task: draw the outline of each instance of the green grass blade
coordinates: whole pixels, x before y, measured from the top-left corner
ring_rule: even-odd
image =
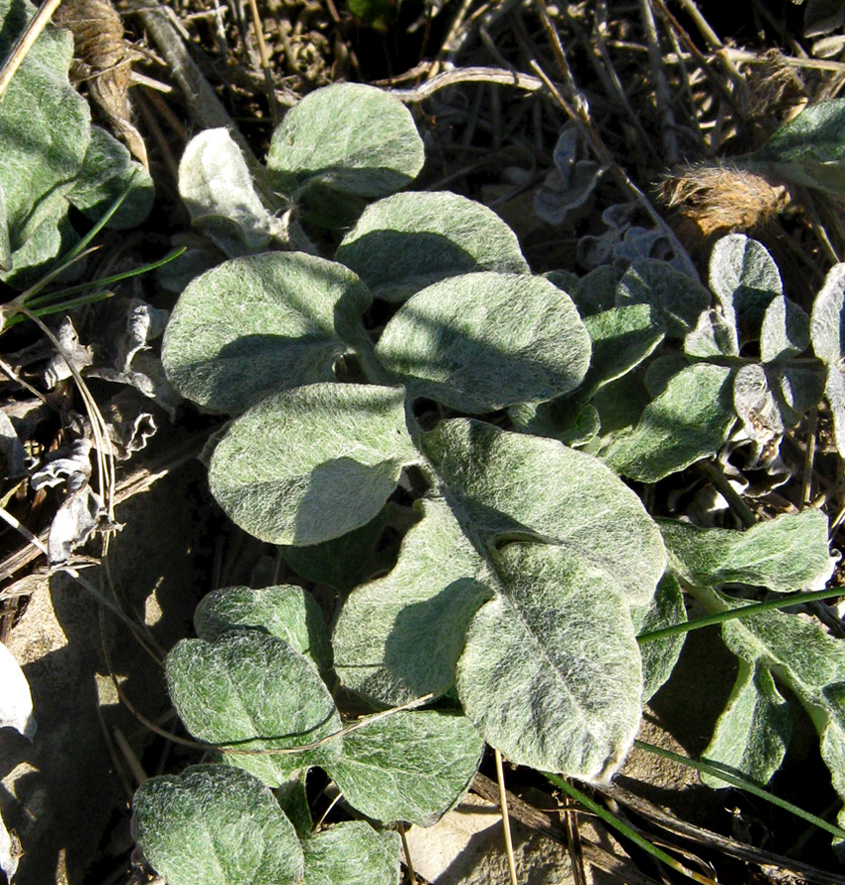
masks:
[[[801,604],[845,595],[845,587],[836,587],[818,591],[793,594],[782,596],[759,603],[754,603],[744,606],[639,635],[637,639],[639,643],[654,641],[676,635],[680,635],[694,630],[773,609],[779,609]]]
[[[653,845],[637,832],[561,777],[544,771],[544,776],[552,783],[593,813],[607,824],[639,847],[677,872],[705,885],[718,885],[712,879],[688,869],[670,855]]]
[[[845,839],[845,830],[770,793],[743,777],[732,769],[717,762],[705,760],[697,761],[635,739],[634,744],[637,748],[674,761],[691,768],[707,773],[778,807],[826,831],[839,839]]]

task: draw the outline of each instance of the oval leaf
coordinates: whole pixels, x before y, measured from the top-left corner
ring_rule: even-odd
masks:
[[[397,564],[389,574],[354,590],[342,610],[333,634],[338,676],[347,687],[385,704],[400,705],[428,693],[444,694],[453,686],[455,666],[462,649],[466,626],[476,610],[490,595],[490,590],[476,578],[483,563],[443,501],[422,501],[425,517],[404,537]]]
[[[765,587],[776,592],[823,589],[831,576],[837,560],[830,556],[828,546],[828,520],[823,512],[809,508],[797,514],[785,514],[755,525],[744,532],[714,528],[706,529],[672,520],[659,520],[672,571],[682,579],[697,586],[716,586],[730,582]]]
[[[570,297],[542,277],[481,272],[448,279],[424,289],[404,304],[386,327],[377,347],[377,354],[390,371],[400,378],[412,396],[426,396],[455,409],[480,414],[518,403],[546,400],[574,389],[582,382],[590,363],[590,337]]]
[[[565,548],[548,545],[516,543],[505,546],[497,555],[497,569],[502,581],[502,593],[481,608],[469,626],[465,648],[457,667],[457,689],[466,713],[486,740],[514,763],[588,780],[611,776],[631,746],[640,722],[642,679],[640,656],[629,611],[621,593],[608,584],[605,572]]]
[[[481,761],[484,743],[466,716],[429,710],[397,713],[379,719],[344,735],[343,756],[325,767],[352,806],[369,817],[383,822],[404,821],[429,827],[458,802],[469,788]]]
[[[274,174],[274,181],[282,192],[295,198],[313,184],[322,184],[344,193],[370,198],[389,195],[410,183],[421,170],[424,160],[423,144],[410,113],[398,99],[377,88],[360,84],[343,83],[316,90],[291,109],[273,135],[267,165]]]
[[[632,608],[632,617],[638,640],[644,634],[687,621],[683,592],[676,578],[670,574],[665,574],[659,582],[654,597],[648,606],[639,606]],[[683,649],[686,633],[639,643],[642,660],[644,686],[643,691],[643,702],[648,702],[671,675]]]
[[[219,765],[197,765],[185,769],[181,776],[162,776],[149,779],[136,792],[133,804],[133,824],[137,840],[150,864],[172,885],[298,885],[302,880],[304,865],[303,853],[293,826],[283,813],[270,790],[247,772]]]
[[[664,391],[647,406],[636,428],[612,443],[604,454],[605,460],[618,473],[643,482],[654,482],[718,451],[727,438],[736,418],[732,402],[733,371],[728,368],[706,364],[697,364],[685,368],[670,379]]]
[[[424,446],[444,483],[446,496],[466,533],[479,550],[487,551],[508,540],[532,538],[567,549],[575,559],[587,561],[603,574],[606,584],[619,590],[631,604],[646,604],[652,597],[665,565],[665,553],[658,529],[646,512],[639,498],[598,458],[568,448],[553,440],[504,432],[491,425],[474,420],[457,419],[445,421],[425,437]]]
[[[449,192],[414,192],[398,194],[371,205],[363,214],[354,229],[348,233],[337,250],[336,259],[356,272],[376,296],[391,302],[403,301],[418,291],[440,280],[476,270],[528,273],[529,269],[520,249],[516,235],[494,212],[481,204]]]
[[[169,693],[176,709],[191,735],[213,744],[237,745],[237,749],[252,750],[295,747],[310,744],[340,730],[341,721],[333,700],[312,663],[281,639],[252,630],[229,630],[213,643],[198,639],[180,641],[167,656],[166,669]],[[221,761],[247,770],[271,786],[278,787],[296,770],[314,764],[319,764],[340,754],[340,740],[331,740],[314,749],[286,754],[257,755],[227,752]]]
[[[316,384],[267,398],[235,421],[211,458],[209,477],[212,493],[232,520],[246,531],[264,541],[277,544],[310,545],[337,538],[375,518],[396,486],[402,467],[419,460],[405,425],[404,390],[366,385]]]
[[[347,821],[318,831],[304,840],[305,868],[304,882],[308,885],[360,885],[363,881],[369,885],[400,885],[400,837],[398,833],[384,830],[376,832],[370,824],[363,821]]]
[[[310,659],[321,673],[330,673],[332,666],[332,651],[328,630],[321,611],[313,596],[301,587],[290,585],[279,585],[257,589],[241,586],[219,589],[208,594],[197,605],[194,616],[195,629],[199,638],[212,642],[229,629],[246,627],[260,630],[284,640],[296,651]]]
[[[372,298],[354,274],[341,265],[301,253],[273,253],[241,258],[226,262],[194,279],[183,292],[168,324],[162,348],[162,360],[170,380],[184,396],[208,408],[233,413],[242,412],[250,403],[273,392],[319,381],[333,380],[333,365],[338,357],[354,347],[370,347],[360,321]]]

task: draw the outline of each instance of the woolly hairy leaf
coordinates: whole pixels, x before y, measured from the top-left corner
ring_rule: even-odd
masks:
[[[314,384],[269,397],[234,421],[212,456],[209,473],[211,492],[233,521],[251,534],[272,544],[314,545],[338,537],[371,521],[378,513],[397,484],[402,467],[420,460],[405,426],[404,398],[402,389],[350,384]]]
[[[310,659],[321,673],[330,673],[332,666],[332,651],[329,632],[320,609],[313,596],[300,587],[291,585],[278,585],[257,589],[241,586],[229,587],[213,591],[201,599],[194,613],[194,625],[199,638],[212,642],[232,628],[254,628],[284,640],[296,651]]]
[[[403,542],[396,567],[384,577],[354,589],[342,610],[333,634],[337,673],[346,686],[386,704],[399,705],[430,692],[445,693],[454,685],[454,668],[462,649],[466,625],[479,606],[492,592],[477,578],[483,563],[469,542],[448,507],[439,500],[422,501],[423,520],[410,529]]]
[[[726,440],[736,418],[731,401],[733,370],[709,364],[697,364],[688,367],[672,377],[663,392],[647,406],[636,428],[613,442],[604,454],[606,462],[619,473],[643,482],[654,482],[716,452]]]
[[[780,403],[771,387],[765,368],[761,364],[753,363],[742,366],[736,374],[734,381],[734,408],[744,427],[745,432],[753,444],[751,463],[755,467],[760,461],[764,467],[770,465],[778,454],[780,442],[785,428],[785,422],[779,407]]]
[[[547,439],[503,432],[492,425],[473,420],[457,419],[442,422],[424,438],[424,446],[444,484],[445,495],[463,529],[479,551],[487,552],[494,546],[512,539],[533,539],[567,548],[574,558],[587,561],[604,575],[608,586],[616,586],[630,604],[645,604],[650,600],[665,565],[665,554],[657,527],[645,511],[638,497],[598,459]]]
[[[340,730],[341,721],[333,700],[313,664],[281,639],[250,629],[228,630],[212,643],[200,639],[180,641],[167,656],[166,669],[169,693],[176,709],[188,729],[195,737],[214,744],[237,744],[237,748],[247,750],[294,747],[311,743]],[[222,755],[222,761],[247,770],[271,786],[280,786],[296,769],[322,763],[340,755],[340,741],[332,740],[315,749],[289,754],[252,755],[228,752]]]
[[[370,824],[363,821],[347,821],[320,830],[304,839],[305,870],[304,881],[307,885],[360,885],[363,881],[369,885],[400,885],[400,837],[398,833],[384,830],[376,832]]]
[[[828,554],[828,518],[821,512],[811,508],[796,514],[784,514],[743,531],[736,531],[713,528],[705,529],[672,520],[658,520],[669,557],[670,567],[681,579],[697,586],[716,586],[728,583],[739,583],[764,587],[777,592],[823,589],[832,574],[836,561]]]
[[[803,309],[793,302],[783,296],[779,296],[770,303],[764,316],[761,333],[760,347],[762,361],[766,363],[786,360],[803,352],[810,345],[809,326],[809,318]]]
[[[403,301],[418,291],[440,280],[473,271],[494,271],[527,273],[529,268],[522,254],[515,234],[494,212],[481,204],[449,192],[414,192],[398,194],[382,200],[368,207],[353,230],[345,236],[336,253],[336,259],[356,272],[376,296],[391,302]]]
[[[133,804],[133,820],[137,840],[149,862],[172,885],[296,885],[301,882],[304,869],[303,853],[292,824],[284,815],[270,790],[247,772],[220,765],[196,765],[185,769],[181,776],[168,775],[150,778],[136,792]]]
[[[153,204],[154,188],[149,172],[140,164],[132,159],[127,148],[99,126],[92,126],[90,140],[79,175],[68,195],[68,200],[92,221],[96,222],[123,193],[131,182],[131,187],[120,206],[108,222],[109,227],[115,229],[127,229],[137,226],[146,218]]]
[[[694,327],[700,314],[710,306],[711,294],[699,283],[669,266],[666,262],[652,259],[641,259],[632,263],[618,284],[616,292],[616,304],[621,307],[636,304],[650,304],[664,319],[668,337],[682,338]],[[587,277],[581,284],[586,284]]]
[[[762,244],[742,234],[731,234],[720,239],[714,246],[710,261],[709,275],[710,287],[717,296],[727,321],[738,330],[740,345],[759,338],[764,314],[772,301],[784,293],[779,271],[771,256]]]
[[[468,719],[461,715],[428,710],[392,714],[344,735],[343,756],[326,765],[326,770],[352,805],[369,817],[384,822],[403,820],[423,826],[432,825],[467,792],[480,763],[484,746],[482,740]]]
[[[830,270],[823,285],[814,302],[810,324],[810,335],[816,356],[825,364],[827,372],[824,391],[830,405],[833,416],[836,445],[840,455],[845,454],[845,373],[843,369],[843,323],[845,319],[845,263],[839,263]]]
[[[262,203],[252,183],[252,177],[241,150],[224,127],[202,131],[191,140],[184,151],[179,167],[179,192],[193,223],[204,228],[229,256],[235,256],[268,247],[273,231],[273,218]]]
[[[465,710],[485,739],[516,764],[557,771],[586,780],[610,776],[628,751],[640,723],[642,678],[640,658],[629,610],[619,586],[609,581],[605,571],[566,546],[512,543],[497,551],[496,567],[501,579],[501,593],[481,607],[470,623],[463,653],[457,667],[457,689]]]
[[[635,631],[638,636],[687,621],[682,589],[673,574],[665,574],[659,582],[653,598],[648,605],[633,607],[631,613]],[[685,640],[685,633],[647,642],[640,643],[643,674],[643,701],[648,702],[669,678],[680,656]]]
[[[625,374],[649,356],[663,339],[665,332],[659,312],[649,305],[636,304],[628,307],[614,308],[585,318],[584,323],[591,339],[592,349],[590,368],[582,384],[583,395],[588,396],[605,384]]]
[[[226,261],[192,281],[182,294],[167,327],[161,355],[168,377],[182,394],[203,406],[235,414],[268,393],[334,378],[332,365],[340,355],[354,348],[370,348],[360,320],[372,299],[355,275],[341,265],[301,253],[273,252]]]
[[[720,308],[712,308],[703,312],[699,317],[695,327],[686,336],[684,340],[684,352],[691,357],[704,358],[727,356],[738,356],[740,348],[737,330],[734,323],[736,319],[731,315],[726,316]]]
[[[793,119],[781,126],[755,156],[775,166],[776,170],[792,181],[811,187],[819,188],[835,195],[841,195],[845,190],[845,139],[841,136],[845,125],[845,99],[836,99],[817,103],[806,108]]]
[[[479,272],[441,281],[422,290],[405,303],[387,325],[376,348],[377,357],[407,386],[410,396],[424,396],[465,412],[482,413],[520,402],[546,400],[579,386],[589,366],[591,340],[570,297],[545,279],[529,275]]]
[[[722,624],[722,635],[727,646],[735,655],[751,664],[761,664],[773,671],[805,708],[820,737],[822,757],[831,772],[833,785],[840,797],[845,798],[845,698],[842,688],[845,683],[845,643],[828,635],[817,622],[781,612],[769,611],[748,615]],[[715,590],[696,587],[695,594],[710,612],[719,612],[745,604],[729,598]]]
[[[702,754],[705,759],[723,764],[762,784],[766,784],[780,767],[785,756],[791,730],[788,705],[777,689],[769,669],[758,659],[755,665],[741,659],[737,679],[728,702],[717,723],[711,742]],[[702,781],[714,788],[727,788],[726,782],[702,771]]]
[[[338,538],[306,547],[284,546],[282,553],[286,561],[300,576],[317,583],[324,583],[346,594],[360,582],[371,566],[375,549],[387,525],[388,517],[386,507],[370,522]]]
[[[398,99],[377,88],[359,84],[343,83],[314,91],[287,112],[282,123],[274,132],[267,162],[277,187],[284,193],[296,199],[312,184],[322,184],[343,193],[369,198],[385,196],[406,186],[421,170],[424,159],[423,145],[410,113]]]

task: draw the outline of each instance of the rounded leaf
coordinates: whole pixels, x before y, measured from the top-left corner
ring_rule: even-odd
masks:
[[[402,380],[412,396],[425,396],[456,409],[473,413],[484,413],[518,403],[546,400],[575,389],[585,377],[590,361],[590,337],[570,297],[547,280],[532,275],[479,272],[446,279],[422,290],[405,303],[389,322],[377,346],[376,353],[389,370]]]
[[[270,393],[315,382],[333,380],[333,362],[354,347],[369,347],[360,319],[371,303],[371,296],[353,273],[341,265],[302,253],[273,252],[226,261],[193,280],[183,292],[168,324],[162,348],[162,360],[171,383],[187,398],[211,409],[232,413],[242,412],[250,403]]]
[[[304,840],[305,866],[305,882],[309,885],[360,885],[363,881],[369,885],[400,885],[400,837],[398,833],[386,830],[377,831],[366,821],[346,821],[317,831]]]
[[[285,816],[269,788],[247,772],[220,765],[197,765],[185,769],[181,776],[159,776],[145,781],[137,791],[133,803],[133,826],[137,841],[150,864],[172,885],[296,885],[301,882],[304,870],[303,853],[293,825]]]
[[[529,269],[520,249],[516,235],[493,211],[481,204],[449,192],[413,192],[397,194],[373,204],[363,214],[354,229],[347,234],[337,250],[336,259],[356,272],[376,296],[391,302],[404,301],[416,292],[443,279],[472,271],[493,271],[527,273]]]
[[[367,385],[315,384],[267,398],[234,421],[212,456],[209,475],[212,494],[235,523],[254,536],[271,543],[304,546],[337,538],[375,518],[396,486],[402,467],[419,460],[405,425],[404,390]]]
[[[199,640],[181,640],[167,656],[166,669],[169,693],[179,715],[192,735],[213,744],[236,745],[239,750],[260,750],[290,748],[311,744],[340,730],[341,721],[333,700],[313,664],[281,639],[252,630],[229,630],[213,643]],[[316,748],[290,753],[261,754],[226,752],[222,761],[249,771],[271,786],[278,787],[297,769],[320,763],[340,754],[340,740],[331,740]]]
[[[319,606],[312,595],[301,587],[292,585],[277,585],[258,589],[241,586],[218,589],[206,595],[198,604],[194,614],[194,623],[198,637],[210,641],[214,640],[230,629],[246,627],[260,630],[284,640],[295,650],[311,659],[321,673],[328,673],[332,667],[332,652],[328,629]]]
[[[628,607],[618,589],[609,585],[604,571],[566,548],[539,544],[510,543],[497,555],[497,570],[502,580],[503,592],[480,609],[469,625],[465,648],[457,667],[457,690],[465,711],[487,741],[514,763],[588,780],[609,777],[621,762],[632,743],[640,722],[642,682],[640,656]]]
[[[343,83],[315,90],[289,111],[273,135],[267,163],[276,184],[285,194],[296,197],[313,184],[323,184],[343,193],[372,198],[389,195],[410,183],[421,170],[424,160],[423,144],[410,113],[398,99],[377,88],[361,84]]]

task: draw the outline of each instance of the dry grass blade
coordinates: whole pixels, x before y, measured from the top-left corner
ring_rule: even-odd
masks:
[[[49,22],[53,14],[63,0],[45,0],[13,47],[11,52],[0,70],[0,99],[1,101],[14,75],[38,37]]]
[[[499,799],[502,818],[502,824],[511,885],[518,885],[508,807],[507,791],[505,785],[502,758],[500,751],[496,748],[494,752],[499,794]]]

